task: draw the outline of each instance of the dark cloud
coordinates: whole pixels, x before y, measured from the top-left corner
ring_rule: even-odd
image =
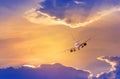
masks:
[[[79,5],[77,4],[72,0],[46,0],[43,2],[39,4],[44,8],[40,8],[39,10],[46,13],[50,14],[52,16],[56,16],[58,18],[62,18],[60,19],[64,18],[65,14],[66,11],[72,9],[76,9],[77,8],[78,9],[84,7],[84,9],[87,9],[88,7],[85,7],[86,2],[85,5],[83,1],[83,4]],[[91,8],[90,4],[89,7],[89,8]]]
[[[90,74],[89,72],[81,70],[77,70],[71,67],[66,67],[60,64],[56,63],[56,64],[51,65],[45,64],[47,65],[41,65],[41,67],[36,68],[22,67],[18,68],[14,68],[10,67],[5,69],[0,69],[0,79],[88,79],[88,78]]]
[[[33,66],[29,67],[31,66],[28,67],[24,66],[17,68],[10,67],[8,68],[0,69],[0,79],[11,79],[9,78],[14,79],[90,79],[90,77],[91,73],[87,71],[81,70],[77,70],[71,67],[67,67],[62,65],[58,63],[54,64],[51,65],[49,64],[44,64],[39,67],[35,68],[30,68]],[[91,78],[94,79],[119,79],[120,77],[120,57],[114,57],[106,56],[102,56],[104,57],[99,57],[100,60],[105,61],[111,65],[112,66],[109,72],[106,72],[98,75],[98,76]]]
[[[91,13],[93,10],[94,12],[97,11],[95,12],[99,11],[99,10],[102,6],[106,6],[104,8],[107,6],[109,6],[110,9],[110,6],[117,6],[120,2],[117,0],[45,0],[39,4],[43,7],[37,10],[48,14],[52,16],[54,16],[61,19],[65,18],[67,15],[72,15],[68,17],[71,17],[73,15],[78,15],[82,17],[83,18],[84,18],[88,17]],[[67,20],[70,21],[70,20],[71,19]]]
[[[101,57],[100,59],[107,62],[108,63],[112,66],[111,70],[109,72],[100,74],[98,77],[92,79],[120,79],[120,57],[115,57],[103,56],[105,57]]]

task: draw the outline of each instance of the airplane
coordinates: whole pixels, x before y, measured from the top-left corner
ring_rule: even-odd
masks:
[[[71,53],[78,51],[82,48],[86,46],[87,46],[87,42],[92,39],[90,38],[85,41],[81,43],[80,42],[79,40],[74,42],[74,44],[72,48],[66,50],[69,51]]]

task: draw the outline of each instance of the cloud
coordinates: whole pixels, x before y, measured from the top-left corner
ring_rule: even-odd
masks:
[[[81,70],[77,70],[71,67],[67,67],[57,63],[56,64],[48,65],[50,64],[46,64],[39,66],[41,67],[33,68],[33,66],[27,66],[29,67],[25,66],[17,68],[10,67],[5,69],[0,69],[0,79],[88,79],[90,75],[90,72]]]
[[[73,28],[77,27],[84,26],[88,25],[100,19],[105,16],[117,11],[120,11],[120,10],[119,6],[120,2],[116,0],[101,0],[103,1],[99,0],[94,0],[90,1],[86,0],[66,0],[68,1],[60,0],[45,0],[39,3],[40,7],[33,10],[27,11],[26,15],[25,16],[27,19],[34,23],[41,24],[41,23],[50,22],[47,24],[55,24],[53,23],[58,24],[62,24]],[[28,17],[31,15],[32,15],[32,17]],[[44,22],[42,21],[43,19],[44,17]],[[34,14],[36,15],[33,15]]]
[[[92,76],[90,75],[92,75],[89,71],[83,70],[78,70],[71,67],[67,67],[62,65],[58,63],[54,63],[56,64],[43,64],[40,66],[24,65],[21,67],[14,67],[16,68],[11,67],[0,69],[0,79],[10,79],[8,78],[14,79],[12,78],[17,79],[91,79]],[[116,57],[104,56],[100,56],[102,57],[98,57],[98,59],[106,62],[110,64],[112,67],[109,72],[104,72],[102,73],[97,75],[97,76],[92,78],[93,79],[119,79],[120,77],[120,57]]]
[[[71,14],[77,14],[79,13],[76,13],[80,11],[80,17],[81,15],[85,17],[89,16],[91,10],[95,7],[97,7],[98,10],[100,6],[101,7],[103,4],[104,2],[104,5],[108,5],[110,6],[114,5],[118,5],[119,2],[116,0],[108,0],[110,1],[106,0],[101,0],[103,1],[97,0],[89,0],[91,1],[87,0],[66,0],[68,1],[62,0],[46,0],[42,2],[39,4],[43,7],[36,10],[49,14],[51,16],[56,16],[56,17],[61,19],[65,18],[65,16],[69,14],[73,15]],[[73,12],[75,9],[77,10],[77,12]],[[84,11],[81,11],[82,9]],[[72,13],[69,13],[71,12],[72,12]]]
[[[119,79],[120,77],[120,57],[115,56],[117,57],[104,56],[101,57],[98,58],[98,59],[106,62],[109,63],[112,67],[109,72],[104,73],[100,74],[97,74],[99,75],[95,78],[92,79]]]

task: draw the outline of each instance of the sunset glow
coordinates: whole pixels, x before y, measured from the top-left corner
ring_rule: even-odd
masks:
[[[105,78],[100,76],[106,72],[111,74],[110,79],[114,79],[117,71],[119,67],[120,45],[120,36],[119,38],[120,30],[120,17],[119,19],[120,11],[120,1],[116,0],[61,0],[0,0],[0,68],[5,68],[9,70],[9,67],[19,67],[22,69],[22,67],[29,68],[34,71],[38,68],[40,72],[43,68],[50,69],[55,68],[67,68],[71,67],[71,69],[78,74],[77,76],[81,78],[88,79],[85,77],[89,77],[96,76],[93,79],[103,79]],[[74,48],[74,43],[78,40],[82,47],[85,42],[88,45],[73,53],[70,53],[70,49]],[[79,74],[76,70],[82,70],[79,72],[85,75]],[[14,71],[14,68],[10,69]],[[89,38],[90,40],[86,42]],[[102,74],[98,74],[102,72]]]

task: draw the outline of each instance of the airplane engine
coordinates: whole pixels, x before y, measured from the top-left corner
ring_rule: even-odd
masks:
[[[80,48],[82,48],[87,45],[87,43],[83,43],[82,47]]]
[[[75,47],[74,49],[73,47],[70,51],[71,53],[76,51]]]
[[[88,43],[84,43],[84,46],[88,45],[86,44]]]
[[[70,48],[70,52],[73,52],[72,48],[71,50]]]
[[[85,46],[80,47],[83,48]]]

